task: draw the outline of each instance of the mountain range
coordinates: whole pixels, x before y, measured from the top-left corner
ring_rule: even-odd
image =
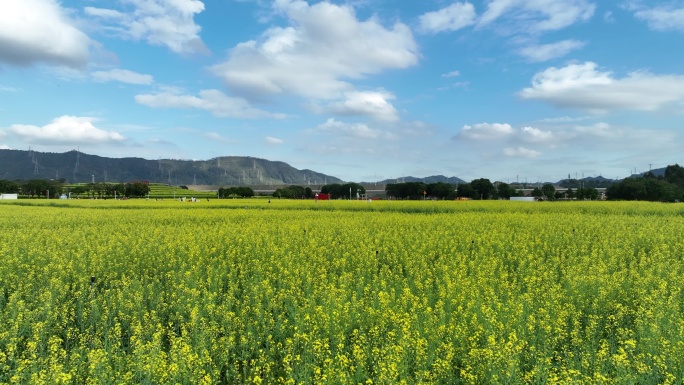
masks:
[[[0,179],[15,180],[44,179],[62,180],[70,183],[147,181],[172,185],[293,185],[342,183],[342,179],[306,169],[299,170],[284,162],[251,157],[235,156],[226,156],[205,160],[190,160],[166,159],[150,160],[136,157],[124,158],[110,158],[87,154],[76,150],[60,153],[0,149]],[[456,177],[447,177],[440,174],[421,178],[409,176],[372,182],[361,182],[367,185],[374,184],[379,185],[408,182],[422,182],[427,184],[441,182],[457,185],[468,182]],[[619,181],[598,176],[579,179],[563,179],[553,184],[565,187],[605,187]],[[664,174],[665,168],[651,170],[656,176]],[[644,176],[643,172],[630,177]]]
[[[262,185],[342,183],[339,178],[308,170],[299,170],[283,162],[250,157],[228,156],[199,161],[167,159],[149,160],[141,158],[110,158],[87,154],[74,150],[63,153],[50,153],[44,152],[0,149],[0,179],[15,180],[42,179],[62,180],[71,183],[148,181],[154,183],[164,183],[172,185]]]

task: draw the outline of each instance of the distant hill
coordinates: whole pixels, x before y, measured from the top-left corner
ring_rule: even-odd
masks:
[[[411,182],[422,182],[428,184],[440,182],[448,183],[453,184],[462,184],[466,182],[459,178],[455,177],[448,177],[441,175],[437,175],[433,176],[419,178],[410,176],[393,179],[386,179],[382,181],[374,182],[372,183],[385,184],[389,184]]]
[[[165,159],[151,160],[140,158],[110,158],[87,154],[74,150],[64,153],[46,153],[33,151],[11,150],[0,149],[0,179],[15,180],[44,179],[63,179],[71,183],[90,182],[94,179],[97,182],[125,182],[141,180],[176,185],[260,185],[341,183],[341,179],[309,170],[299,170],[283,162],[250,157],[226,156],[203,161]]]
[[[665,174],[665,172],[667,167],[662,167],[664,168],[652,169],[650,172],[655,175],[657,177],[666,175]],[[635,177],[642,177],[649,173],[649,171],[636,174],[632,174],[630,177],[634,178]]]
[[[615,180],[602,177],[601,175],[597,177],[587,177],[580,179],[564,179],[555,183],[559,186],[569,188],[577,188],[581,187],[590,188],[606,188],[615,183],[619,182],[619,180]]]

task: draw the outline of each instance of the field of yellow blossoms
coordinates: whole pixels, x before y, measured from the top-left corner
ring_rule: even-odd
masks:
[[[568,383],[643,384],[682,383],[684,375],[684,206],[650,203],[544,202],[302,202],[243,200],[190,203],[143,201],[17,201],[0,204],[0,384],[423,384]]]

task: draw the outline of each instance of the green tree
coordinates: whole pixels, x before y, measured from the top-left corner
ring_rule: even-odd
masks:
[[[457,186],[457,196],[461,198],[477,199],[478,197],[477,193],[470,183],[462,183]]]
[[[332,199],[349,199],[351,194],[352,199],[356,198],[357,190],[359,194],[365,194],[365,188],[361,185],[357,183],[347,183],[345,184],[334,184],[324,185],[321,189],[321,193],[330,195]]]
[[[572,188],[567,188],[566,192],[566,196],[568,199],[572,199],[575,198],[575,194]]]
[[[20,185],[17,183],[9,180],[5,180],[3,179],[1,180],[0,181],[0,193],[18,193],[20,190]]]
[[[497,186],[497,194],[499,198],[504,199],[510,199],[510,197],[515,196],[516,192],[514,188],[512,188],[509,184],[501,182]]]
[[[576,194],[578,200],[594,200],[598,199],[598,194],[599,196],[598,190],[595,188],[578,188]]]
[[[301,186],[292,185],[287,187],[278,189],[274,192],[272,196],[280,198],[293,199],[301,199],[305,197],[305,188]]]
[[[116,184],[108,184],[106,190],[106,194],[111,197],[121,197],[125,195],[125,185],[122,183],[118,183]]]
[[[684,190],[684,167],[682,167],[677,164],[674,165],[670,165],[666,167],[664,175],[664,179],[668,182]]]
[[[219,188],[218,193],[219,198],[240,197],[253,197],[255,194],[252,188],[245,186],[238,186],[240,187]]]
[[[541,188],[544,197],[548,200],[554,200],[555,198],[555,187],[550,183],[545,183]]]
[[[542,190],[540,188],[536,187],[535,187],[531,193],[532,196],[538,199],[539,199],[544,195]]]
[[[496,191],[496,189],[489,179],[482,178],[471,181],[470,184],[475,191],[478,199],[486,200],[490,198]]]
[[[429,184],[425,187],[427,187],[427,195],[439,199],[454,199],[456,196],[456,191],[454,186],[448,183],[440,182],[435,183]]]
[[[141,182],[133,182],[125,184],[125,195],[129,197],[142,197],[146,195],[150,192],[150,188],[148,184]]]
[[[387,184],[385,190],[388,196],[400,199],[422,199],[427,191],[428,187],[427,185],[421,182],[404,182],[406,183],[391,184]]]
[[[683,196],[683,190],[676,185],[664,179],[641,177],[643,178],[628,178],[607,188],[606,193],[609,200],[634,200],[657,201],[672,201],[681,200]]]
[[[47,196],[47,193],[49,185],[47,180],[39,179],[33,179],[25,182],[22,186],[22,193],[29,196],[31,199],[35,196]]]

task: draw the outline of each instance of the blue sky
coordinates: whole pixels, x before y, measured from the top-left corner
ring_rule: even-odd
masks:
[[[277,160],[354,181],[370,181],[411,175],[419,177],[441,174],[469,180],[481,177],[503,181],[555,181],[571,175],[618,177],[682,162],[684,110],[684,1],[488,0],[470,2],[361,0],[323,2],[290,0],[7,0],[0,2],[0,148],[61,152],[77,148],[86,153],[115,157],[208,159],[219,156],[242,155]]]

